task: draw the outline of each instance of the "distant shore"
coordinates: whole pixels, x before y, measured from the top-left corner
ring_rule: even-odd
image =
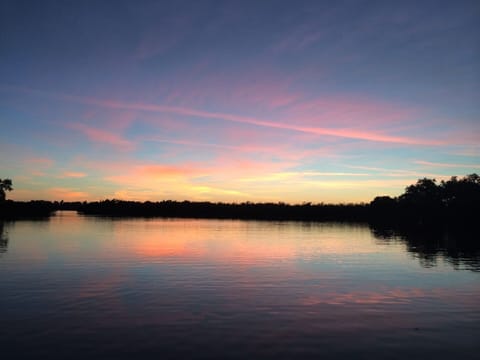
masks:
[[[0,202],[0,220],[9,220],[28,219],[47,218],[51,216],[58,208],[55,202],[45,201],[39,200],[35,201],[23,202],[8,200],[6,201]]]
[[[10,200],[0,204],[0,220],[12,220],[36,218],[47,218],[54,215],[55,211],[64,210],[72,210],[85,215],[108,217],[139,217],[150,218],[155,217],[176,218],[234,219],[257,220],[303,221],[320,221],[359,222],[397,226],[405,226],[453,224],[476,224],[475,207],[445,209],[427,212],[419,212],[420,205],[416,205],[416,210],[409,206],[402,206],[382,199],[378,199],[366,204],[313,204],[309,203],[299,204],[273,203],[223,203],[180,201],[142,202],[115,200],[107,200],[96,202],[57,202],[41,201],[19,202]]]
[[[456,224],[473,225],[477,223],[480,209],[480,178],[476,173],[461,178],[453,177],[449,180],[438,183],[434,179],[420,178],[417,183],[406,187],[405,193],[398,197],[378,196],[369,203],[351,204],[333,204],[317,203],[287,204],[282,202],[274,203],[223,203],[167,200],[156,202],[147,201],[143,202],[118,200],[117,199],[89,202],[38,201],[22,202],[8,200],[0,202],[0,220],[50,216],[57,210],[74,210],[82,214],[112,217],[163,217],[274,220],[327,221],[362,222],[390,224],[400,226]]]

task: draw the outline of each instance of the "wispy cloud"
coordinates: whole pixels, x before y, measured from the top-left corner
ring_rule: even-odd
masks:
[[[80,123],[71,123],[66,126],[72,129],[79,131],[88,137],[92,141],[98,143],[111,145],[123,150],[130,150],[134,148],[134,143],[126,139],[119,135],[106,130],[99,129]]]
[[[83,201],[92,199],[92,195],[87,192],[76,189],[69,188],[63,187],[46,187],[33,190],[22,188],[17,188],[13,194],[12,192],[12,198],[19,200],[31,200],[33,199],[58,201],[62,200],[69,201]]]
[[[68,171],[61,174],[61,177],[66,178],[83,178],[87,176],[87,174],[82,172],[81,172]]]
[[[94,105],[117,108],[165,113],[170,113],[205,118],[222,120],[265,127],[320,135],[378,142],[394,143],[412,145],[430,145],[428,146],[442,145],[442,142],[434,140],[410,138],[411,137],[396,136],[368,131],[361,131],[347,128],[341,129],[326,128],[309,126],[302,126],[259,119],[252,117],[223,113],[211,112],[194,109],[179,107],[161,105],[138,103],[130,103],[107,100],[98,100],[86,98],[81,98],[82,101]]]
[[[300,180],[302,179],[315,178],[328,177],[326,178],[337,177],[342,179],[349,177],[367,177],[372,175],[365,173],[359,173],[337,172],[329,172],[307,171],[288,171],[286,172],[280,172],[268,174],[264,176],[254,177],[248,177],[240,178],[239,181],[246,182],[264,182]]]
[[[277,122],[259,118],[226,113],[206,111],[192,108],[136,102],[126,102],[63,94],[27,89],[22,89],[7,87],[10,89],[38,94],[71,101],[114,109],[119,109],[143,111],[148,112],[165,113],[219,120],[237,123],[248,124],[262,127],[278,129],[310,134],[368,141],[409,145],[437,146],[444,145],[444,141],[432,139],[426,139],[403,136],[397,136],[375,131],[359,130],[347,127],[343,128],[329,128],[325,127],[297,125],[291,121],[287,122]],[[118,136],[80,124],[76,125],[77,129],[82,131],[94,140],[96,139],[121,146],[131,146],[132,144]],[[295,123],[299,120],[295,118]]]
[[[395,169],[384,167],[363,166],[351,165],[344,165],[348,168],[362,170],[367,170],[372,172],[372,176],[380,176],[389,178],[393,177],[394,178],[414,179],[420,178],[427,177],[439,179],[446,179],[449,177],[444,174],[428,172],[416,170]],[[407,182],[404,183],[407,185]]]
[[[158,137],[142,136],[134,139],[137,142],[155,142],[172,145],[177,145],[183,149],[200,148],[211,150],[215,153],[223,152],[227,152],[231,155],[255,155],[257,158],[262,156],[265,157],[269,156],[279,158],[290,161],[296,161],[314,156],[321,156],[325,158],[330,157],[338,156],[337,152],[339,152],[325,146],[318,146],[313,149],[303,149],[299,147],[279,141],[273,141],[269,142],[263,141],[263,144],[249,143],[247,137],[243,138],[239,137],[239,131],[235,131],[234,141],[231,143],[238,143],[238,145],[228,145],[224,143],[212,143],[202,142],[185,139],[166,139]],[[223,134],[223,140],[232,140],[227,134]]]
[[[84,200],[90,198],[90,196],[87,192],[81,191],[74,189],[60,187],[56,187],[54,188],[50,188],[46,190],[47,193],[49,198],[58,199],[68,200],[73,201],[79,201]]]
[[[29,164],[40,166],[44,168],[49,168],[53,166],[55,162],[53,159],[44,157],[31,157],[25,160]]]
[[[474,169],[480,169],[480,164],[470,164],[450,163],[446,163],[432,162],[420,160],[417,160],[413,163],[420,165],[428,167],[441,168],[453,168]]]

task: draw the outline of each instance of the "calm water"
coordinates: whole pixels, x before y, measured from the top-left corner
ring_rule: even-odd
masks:
[[[49,221],[21,221],[0,225],[0,345],[3,358],[74,358],[95,357],[116,359],[121,357],[168,358],[391,358],[479,359],[480,349],[480,277],[478,252],[452,251],[450,238],[436,239],[426,245],[419,244],[418,237],[411,241],[373,230],[363,225],[319,224],[292,222],[271,222],[208,220],[129,219],[115,220],[79,216],[72,212],[60,212]]]

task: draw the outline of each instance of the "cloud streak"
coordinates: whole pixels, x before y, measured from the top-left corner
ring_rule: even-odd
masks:
[[[467,168],[474,169],[480,169],[480,164],[469,164],[449,163],[441,163],[418,160],[413,162],[416,164],[421,165],[429,167],[440,168],[456,168],[469,169]]]
[[[185,116],[189,116],[252,125],[261,127],[285,130],[322,136],[327,136],[375,142],[409,145],[434,146],[439,146],[447,144],[443,141],[402,136],[396,136],[373,131],[362,131],[350,128],[332,128],[312,126],[306,126],[289,123],[272,121],[259,118],[219,112],[206,111],[193,108],[137,102],[126,102],[65,94],[29,89],[13,87],[7,87],[8,89],[25,92],[91,105],[114,109],[132,110],[159,113],[168,113]],[[121,138],[108,135],[97,129],[92,129],[82,125],[78,125],[77,129],[82,131],[88,136],[93,139],[102,139],[106,142],[114,145],[127,146],[131,146],[128,142]]]
[[[135,103],[121,102],[110,100],[98,100],[89,98],[75,97],[74,99],[88,104],[118,109],[138,110],[143,111],[174,114],[221,120],[264,127],[312,134],[326,136],[330,136],[360,140],[411,145],[420,145],[435,146],[442,145],[442,142],[434,140],[420,139],[398,136],[393,136],[381,133],[361,131],[346,128],[342,129],[338,129],[295,125],[276,122],[244,116],[225,113],[213,112],[181,107],[140,103]]]
[[[64,178],[83,178],[87,176],[87,174],[82,172],[67,171],[67,172],[62,173],[61,177]]]
[[[134,147],[134,143],[125,139],[119,135],[113,133],[108,131],[99,129],[92,127],[79,123],[72,123],[67,125],[69,127],[82,133],[88,137],[91,141],[99,143],[112,145],[120,149],[125,150],[132,150]]]

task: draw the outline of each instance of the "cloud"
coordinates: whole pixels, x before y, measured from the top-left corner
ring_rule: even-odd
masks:
[[[149,183],[160,184],[161,182],[192,181],[200,178],[209,177],[210,181],[214,180],[219,181],[227,179],[238,179],[243,175],[264,174],[286,169],[296,164],[289,162],[280,162],[258,161],[243,159],[237,159],[229,157],[220,157],[210,162],[183,163],[174,165],[168,164],[139,164],[122,162],[122,164],[116,164],[110,163],[107,167],[109,175],[105,177],[106,180],[127,185],[136,185],[144,183]],[[102,165],[97,164],[97,168],[102,169]]]
[[[164,113],[171,113],[190,116],[228,121],[259,126],[312,134],[345,138],[378,142],[394,143],[412,145],[427,145],[431,146],[444,144],[443,142],[432,140],[389,135],[371,131],[361,131],[347,128],[339,129],[297,125],[285,123],[281,123],[244,116],[224,113],[211,112],[181,107],[139,103],[131,103],[106,100],[98,100],[83,98],[83,100],[89,104],[108,107]]]
[[[91,197],[90,196],[87,192],[86,192],[68,188],[58,187],[54,187],[56,188],[49,188],[45,191],[48,195],[49,198],[58,199],[58,200],[79,201],[85,200]]]
[[[480,169],[480,164],[469,164],[449,163],[442,163],[425,161],[419,160],[417,160],[413,163],[420,165],[437,168],[452,168],[473,169]]]
[[[43,168],[48,168],[52,167],[55,163],[55,161],[53,159],[44,157],[29,157],[24,161],[30,165],[31,165]]]
[[[87,136],[89,140],[98,143],[111,145],[116,147],[119,149],[126,151],[133,149],[135,145],[134,143],[125,139],[121,136],[112,132],[91,127],[84,124],[78,123],[71,123],[67,126],[82,133]]]
[[[87,176],[87,174],[82,172],[78,172],[68,171],[61,174],[61,177],[68,178],[82,178]]]
[[[292,171],[290,172],[286,172],[272,173],[265,176],[259,177],[252,177],[240,178],[239,181],[246,182],[270,182],[274,181],[301,180],[306,178],[325,177],[336,177],[340,178],[353,177],[367,177],[372,175],[365,173],[358,173],[336,172],[329,172],[307,171],[300,171],[296,172]]]
[[[410,182],[415,182],[419,178],[427,177],[439,179],[448,179],[449,177],[443,174],[427,172],[423,171],[418,171],[399,169],[395,169],[383,167],[366,166],[352,165],[343,165],[348,168],[362,170],[367,170],[372,172],[372,176],[380,176],[389,178],[392,177],[399,178],[403,178],[406,186],[410,180]]]
[[[237,159],[226,156],[217,158],[211,161],[178,163],[174,165],[162,163],[153,163],[123,162],[105,164],[105,168],[101,163],[90,163],[98,171],[105,171],[105,176],[99,175],[114,189],[115,197],[124,199],[139,200],[156,200],[167,199],[182,200],[187,199],[194,200],[237,201],[243,199],[251,200],[255,197],[251,193],[250,186],[239,186],[239,179],[243,176],[265,176],[269,173],[283,171],[293,164],[289,162],[276,162],[248,160],[243,158]],[[90,167],[84,163],[84,167]]]
[[[89,193],[75,189],[63,187],[46,187],[44,188],[40,188],[33,190],[22,188],[17,188],[12,194],[12,198],[16,200],[25,201],[35,199],[42,200],[61,201],[59,200],[72,201],[83,201],[88,200],[93,198]]]
[[[296,124],[300,120],[293,115],[289,122],[277,122],[254,117],[233,114],[221,112],[214,112],[201,110],[193,108],[176,106],[162,105],[138,102],[125,102],[113,100],[98,99],[89,97],[78,96],[33,90],[8,87],[10,90],[23,91],[81,103],[114,109],[134,110],[159,113],[170,113],[178,115],[205,118],[252,125],[261,127],[270,128],[317,135],[386,143],[409,145],[438,146],[447,144],[444,141],[392,135],[376,131],[366,130],[358,130],[350,127],[338,128],[300,125]],[[108,143],[125,148],[131,148],[133,144],[119,136],[106,131],[88,127],[82,124],[74,124],[74,128],[86,134],[91,140]],[[291,123],[293,118],[296,123]]]
[[[152,165],[148,165],[138,166],[135,171],[139,176],[143,176],[155,178],[167,178],[190,177],[195,177],[205,175],[205,172],[200,169],[194,165],[158,165],[154,164]]]

